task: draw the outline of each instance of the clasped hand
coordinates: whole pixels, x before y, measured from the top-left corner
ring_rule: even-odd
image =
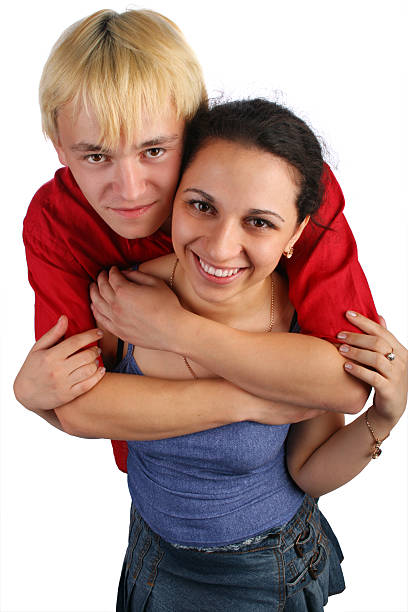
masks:
[[[132,344],[151,349],[172,351],[177,352],[177,331],[181,329],[182,318],[186,312],[181,306],[177,298],[164,281],[153,276],[137,271],[119,271],[116,267],[112,267],[108,273],[104,271],[100,273],[97,279],[97,283],[92,283],[90,288],[91,306],[96,322],[102,327],[116,336]]]

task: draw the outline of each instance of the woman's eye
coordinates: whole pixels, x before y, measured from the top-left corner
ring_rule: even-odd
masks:
[[[252,218],[247,220],[247,222],[254,227],[259,228],[273,228],[274,226],[271,222],[261,218]]]
[[[214,210],[212,205],[205,201],[202,201],[192,200],[187,203],[190,205],[197,211],[201,213],[213,213],[213,209]]]
[[[107,160],[107,156],[101,153],[95,153],[97,154],[93,154],[86,156],[87,161],[92,164],[99,164]]]
[[[154,159],[160,157],[164,154],[164,150],[163,148],[155,147],[153,148],[151,148],[145,151],[145,154],[147,158]]]

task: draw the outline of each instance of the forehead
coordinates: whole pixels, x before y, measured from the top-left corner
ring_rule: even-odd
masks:
[[[101,129],[92,108],[80,107],[78,112],[71,103],[61,108],[58,113],[57,122],[60,145],[69,146],[85,143],[103,146],[104,142],[101,136]],[[124,142],[123,137],[119,136],[118,148],[125,146],[143,146],[148,142],[162,138],[170,138],[181,139],[184,131],[185,120],[177,118],[175,109],[171,105],[160,115],[152,116],[146,113],[141,119],[140,125],[134,131],[133,138],[131,143]]]
[[[185,189],[191,186],[201,187],[204,191],[209,191],[213,197],[221,202],[228,199],[238,203],[250,203],[251,207],[258,201],[272,201],[276,203],[290,204],[294,210],[299,189],[297,171],[286,161],[270,153],[257,148],[238,143],[219,140],[214,140],[205,145],[196,155],[182,177],[182,187]]]

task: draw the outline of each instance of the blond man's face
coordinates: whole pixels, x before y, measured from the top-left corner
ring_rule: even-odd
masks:
[[[87,113],[83,108],[74,121],[72,107],[68,103],[58,114],[58,142],[54,144],[61,163],[69,167],[78,185],[92,207],[113,231],[128,239],[150,236],[161,227],[168,232],[173,199],[178,182],[182,152],[184,121],[177,118],[171,106],[159,117],[145,121],[134,137],[131,143],[121,142],[117,148],[106,150],[99,141],[99,126],[93,113]]]

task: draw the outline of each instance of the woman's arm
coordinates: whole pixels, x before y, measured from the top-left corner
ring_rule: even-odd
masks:
[[[402,415],[406,406],[408,379],[407,374],[408,352],[389,331],[361,315],[357,315],[354,323],[368,335],[347,333],[340,338],[347,342],[348,354],[353,361],[345,363],[345,368],[348,373],[375,387],[375,392],[373,406],[346,427],[336,415],[326,415],[291,427],[287,442],[287,462],[290,473],[295,482],[306,492],[315,497],[322,495],[341,486],[352,479],[366,467],[375,453],[375,441],[366,419],[378,440],[382,441],[387,437]],[[392,362],[385,356],[391,352],[395,353],[395,358]]]
[[[366,401],[369,390],[365,384],[348,376],[343,369],[344,359],[333,345],[321,339],[299,334],[279,333],[255,333],[236,330],[220,323],[203,318],[182,308],[176,297],[162,280],[139,272],[126,273],[126,277],[138,282],[130,282],[114,267],[108,275],[104,272],[98,278],[99,292],[95,284],[90,290],[94,306],[93,311],[97,321],[109,331],[139,346],[178,353],[184,355],[223,378],[260,397],[278,402],[286,402],[299,406],[320,408],[331,411],[358,413]]]

